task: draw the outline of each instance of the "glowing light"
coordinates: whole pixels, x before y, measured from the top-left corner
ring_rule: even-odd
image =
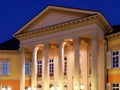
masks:
[[[2,90],[6,90],[4,86],[2,89]]]
[[[80,90],[83,90],[84,89],[84,85],[82,83],[80,86]]]
[[[74,90],[77,90],[78,88],[78,86],[76,84],[74,87]]]
[[[34,90],[37,90],[37,88],[34,88]]]
[[[52,85],[50,89],[53,90],[54,90],[54,87]]]
[[[57,90],[60,90],[60,88],[61,87],[57,86]]]
[[[7,90],[11,90],[11,86],[10,88],[9,86]]]
[[[28,86],[28,90],[31,90],[30,86],[29,88]]]

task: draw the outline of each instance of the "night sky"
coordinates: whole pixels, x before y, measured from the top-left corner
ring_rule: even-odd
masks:
[[[35,16],[42,10],[47,6],[50,5],[62,6],[67,7],[83,9],[92,10],[100,11],[105,17],[111,25],[111,26],[118,25],[120,24],[120,0],[0,0],[0,43],[1,43],[8,40],[12,38],[14,33],[18,30],[30,20]]]

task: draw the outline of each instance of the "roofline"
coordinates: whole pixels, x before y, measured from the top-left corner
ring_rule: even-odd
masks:
[[[12,35],[14,36],[18,33],[20,32],[28,26],[40,16],[45,13],[45,11],[49,10],[50,9],[57,9],[62,10],[73,11],[74,9],[74,12],[82,12],[88,14],[94,14],[98,13],[98,12],[91,10],[93,11],[82,9],[77,8],[73,8],[69,7],[71,8],[67,7],[59,6],[51,5],[49,5],[44,8],[43,9],[42,11],[41,11],[36,15],[29,21],[27,22],[29,23],[27,23],[21,28]]]

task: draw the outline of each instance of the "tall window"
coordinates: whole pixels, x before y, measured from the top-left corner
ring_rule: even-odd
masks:
[[[112,67],[114,68],[118,68],[119,66],[119,51],[114,51],[116,52],[112,52]]]
[[[38,61],[38,68],[37,75],[38,77],[42,77],[42,61]]]
[[[54,61],[55,60],[51,59],[49,61],[49,72],[50,76],[53,76],[54,74]]]
[[[1,63],[2,67],[2,73],[1,71],[2,75],[8,75],[9,73],[9,62],[3,62]]]
[[[64,74],[66,77],[67,73],[67,57],[65,57],[64,60]]]
[[[112,83],[112,90],[119,90],[119,84],[118,83],[114,83],[113,85]]]
[[[25,75],[30,75],[30,62],[26,62],[25,65]]]

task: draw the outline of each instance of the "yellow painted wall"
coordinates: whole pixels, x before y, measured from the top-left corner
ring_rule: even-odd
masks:
[[[0,80],[19,80],[20,78],[20,56],[19,52],[6,52],[2,51],[4,52],[0,52],[0,62],[6,60],[7,59],[10,63],[10,75],[5,75],[7,76],[3,75],[0,75]]]
[[[112,68],[108,70],[107,71],[107,82],[110,83],[119,83],[120,81],[120,68]],[[113,51],[120,50],[120,37],[116,35],[119,33],[115,33],[117,34],[113,34],[115,35],[110,38],[108,38],[108,51]],[[111,60],[110,59],[110,61],[111,61]]]
[[[3,86],[10,86],[12,90],[19,90],[20,86],[20,53],[17,51],[0,51],[0,62],[4,62],[2,61],[7,60],[9,63],[10,61],[10,75],[0,75],[0,84]]]

